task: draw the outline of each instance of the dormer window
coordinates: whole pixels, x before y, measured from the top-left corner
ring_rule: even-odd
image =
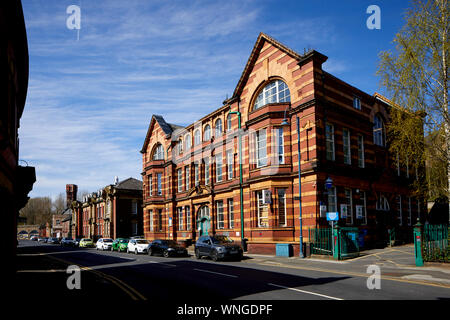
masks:
[[[267,104],[271,103],[290,102],[290,92],[288,87],[283,81],[279,80],[275,80],[266,85],[261,91],[257,97],[254,106],[254,110],[258,109],[262,107]]]

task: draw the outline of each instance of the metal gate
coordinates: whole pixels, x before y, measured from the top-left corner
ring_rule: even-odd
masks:
[[[337,238],[333,246],[333,228],[313,228],[309,229],[309,239],[311,246],[311,254],[328,255],[334,256],[337,259],[344,259],[359,256],[359,243],[358,241],[359,229],[355,227],[336,227],[334,231]]]
[[[433,225],[425,224],[423,230],[423,257],[424,261],[450,262],[450,247],[448,246],[449,242],[449,227],[446,225]]]
[[[309,228],[309,240],[311,244],[311,254],[328,255],[333,255],[332,248],[332,228]]]

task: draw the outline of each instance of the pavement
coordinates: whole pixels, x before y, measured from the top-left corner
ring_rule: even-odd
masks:
[[[450,287],[450,263],[430,263],[426,262],[422,268],[415,265],[414,249],[414,245],[404,245],[402,246],[392,247],[381,249],[375,249],[362,251],[359,257],[337,261],[328,256],[314,255],[310,258],[290,257],[283,257],[267,255],[253,254],[245,254],[246,260],[256,263],[269,264],[289,268],[301,268],[313,270],[326,270],[329,272],[363,275],[361,271],[366,270],[370,265],[377,265],[380,269],[382,277],[387,279],[391,278],[409,280],[414,280],[425,283],[435,284],[439,284]]]

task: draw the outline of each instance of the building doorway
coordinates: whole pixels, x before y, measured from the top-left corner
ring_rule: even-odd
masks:
[[[197,228],[199,235],[199,236],[208,235],[208,234],[210,227],[210,216],[209,207],[207,206],[203,206],[199,208],[197,215]]]

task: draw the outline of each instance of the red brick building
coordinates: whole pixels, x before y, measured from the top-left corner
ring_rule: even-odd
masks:
[[[164,238],[195,241],[201,234],[225,234],[236,240],[248,239],[248,252],[275,253],[276,243],[291,243],[298,253],[300,232],[299,205],[301,199],[303,241],[308,242],[308,228],[328,225],[324,212],[340,212],[339,225],[357,227],[366,234],[365,239],[366,246],[386,242],[388,228],[397,227],[398,231],[410,232],[412,224],[424,209],[423,203],[414,198],[408,184],[417,175],[406,168],[397,168],[395,158],[388,154],[385,125],[389,120],[389,110],[395,106],[379,94],[370,95],[348,84],[323,70],[322,65],[328,58],[315,50],[300,55],[262,32],[257,40],[232,96],[218,109],[186,127],[166,123],[162,116],[153,115],[141,152],[143,156],[143,177],[144,233],[147,239]],[[301,156],[301,198],[299,196],[299,145]],[[329,178],[333,181],[330,189],[325,188],[325,181]],[[326,210],[321,212],[320,206],[325,204]],[[297,120],[300,133],[297,135]]]
[[[113,238],[143,235],[142,192],[142,181],[133,178],[129,178],[122,181],[118,181],[86,196],[80,201],[76,201],[72,202],[72,234],[78,238],[90,238],[95,240],[102,237],[108,237]]]
[[[34,167],[22,166],[23,162],[19,162],[19,141],[18,130],[20,126],[20,120],[24,110],[27,93],[29,72],[29,60],[26,30],[22,7],[20,0],[13,0],[0,2],[0,60],[1,64],[0,79],[0,84],[2,92],[0,96],[1,103],[0,114],[0,196],[2,225],[5,242],[3,247],[6,252],[5,260],[9,262],[6,267],[8,273],[13,274],[16,270],[17,224],[20,209],[24,207],[29,199],[28,194],[31,190],[36,178]]]

